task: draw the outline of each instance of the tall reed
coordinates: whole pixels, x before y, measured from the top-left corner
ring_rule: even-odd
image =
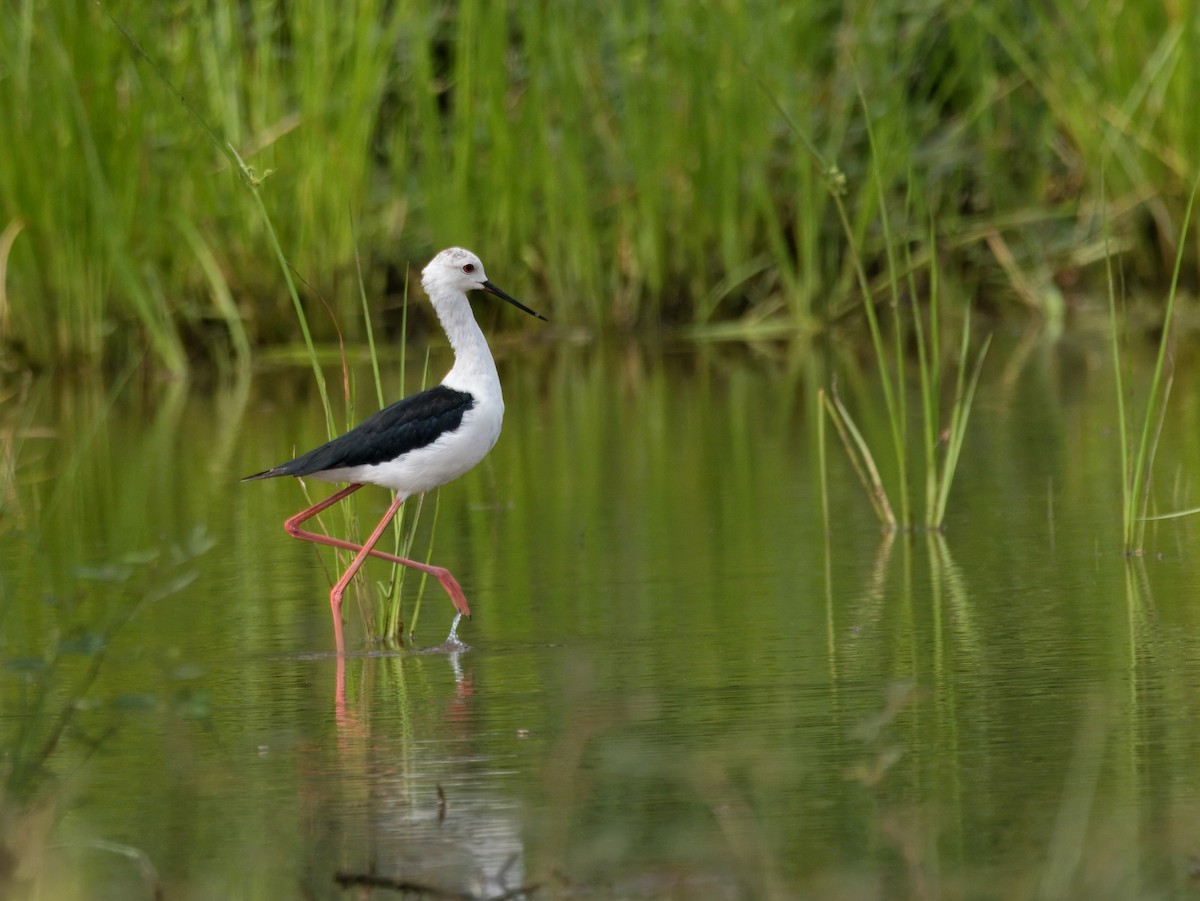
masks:
[[[1169,356],[1174,340],[1174,312],[1185,245],[1200,184],[1198,177],[1193,185],[1179,232],[1179,245],[1164,312],[1155,363],[1135,444],[1133,438],[1136,425],[1127,399],[1120,337],[1123,331],[1117,303],[1117,292],[1111,255],[1106,255],[1109,300],[1110,338],[1116,388],[1122,482],[1122,522],[1126,554],[1140,556],[1144,551],[1146,523],[1153,518],[1149,516],[1153,470],[1160,435],[1167,418],[1167,409],[1173,377],[1173,368]]]
[[[904,339],[910,330],[915,337],[920,388],[925,497],[924,527],[937,530],[943,526],[949,492],[955,476],[976,387],[989,342],[984,342],[969,383],[965,380],[971,335],[969,305],[964,316],[958,370],[948,424],[943,425],[940,398],[944,378],[940,334],[940,295],[936,230],[931,222],[924,254],[928,262],[929,326],[925,326],[916,300],[921,294],[912,247],[893,232],[882,179],[883,168],[873,163],[883,155],[883,144],[877,141],[867,99],[860,89],[860,101],[872,157],[870,189],[876,192],[886,259],[885,280],[891,314],[890,343],[886,339],[876,309],[875,295],[867,275],[845,202],[846,182],[839,176],[831,180],[831,194],[843,225],[847,243],[846,255],[854,271],[862,295],[861,310],[869,332],[879,376],[884,412],[896,475],[889,491],[875,460],[875,453],[836,392],[820,393],[822,404],[833,420],[844,447],[882,525],[888,529],[918,525],[911,511],[907,394]],[[914,308],[910,323],[905,322],[902,284]],[[837,171],[818,157],[817,161],[828,173]],[[944,435],[945,451],[939,456],[937,449]],[[897,499],[898,515],[889,497]],[[906,211],[912,197],[906,196]]]
[[[1048,272],[1070,263],[1081,239],[1079,208],[1096,202],[1099,162],[1112,158],[1112,218],[1146,275],[1169,274],[1158,260],[1174,249],[1184,184],[1200,131],[1190,107],[1200,72],[1188,55],[1188,16],[1145,4],[1083,8],[1058,0],[1031,11],[994,5],[881,3],[742,6],[667,0],[647,8],[358,1],[349,6],[268,3],[165,6],[117,0],[109,6],[18,0],[0,12],[0,131],[0,231],[24,222],[7,262],[4,347],[25,364],[119,358],[148,346],[161,366],[181,371],[198,343],[216,357],[221,347],[205,338],[217,325],[234,343],[288,340],[293,300],[274,272],[271,233],[220,172],[240,165],[223,155],[226,141],[255,173],[291,262],[328,296],[352,343],[365,337],[354,315],[354,246],[342,211],[356,209],[369,294],[396,289],[401,263],[447,243],[471,244],[488,258],[521,260],[532,282],[513,289],[554,293],[560,321],[614,329],[680,323],[726,334],[812,328],[858,280],[842,246],[846,224],[869,272],[885,268],[889,244],[878,228],[881,198],[910,193],[912,223],[933,220],[956,239],[942,245],[980,284],[1012,270],[985,238],[1001,231],[1018,267]],[[220,138],[214,154],[188,114],[132,57],[115,21],[137,39]],[[879,190],[852,193],[842,222],[800,132],[855,185],[875,177]],[[1023,295],[1015,286],[1000,295],[1028,300],[1002,308],[1021,316],[1053,295]],[[876,154],[858,113],[860,84],[875,132]],[[787,99],[800,131],[781,122],[771,96]],[[314,341],[332,340],[332,327],[315,321]]]

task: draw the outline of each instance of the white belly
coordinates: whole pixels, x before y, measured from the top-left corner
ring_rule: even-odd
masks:
[[[430,490],[458,478],[477,465],[494,446],[500,434],[504,406],[485,403],[479,403],[465,413],[457,429],[442,435],[432,443],[407,453],[398,459],[377,464],[329,470],[313,476],[324,481],[368,483],[391,489],[404,497]]]

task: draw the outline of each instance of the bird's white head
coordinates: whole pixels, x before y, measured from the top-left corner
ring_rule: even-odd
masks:
[[[494,285],[488,280],[482,263],[478,256],[466,249],[454,247],[439,252],[426,266],[422,273],[422,285],[437,309],[442,304],[473,290],[482,290],[501,298],[527,313],[541,319],[546,318],[527,307]]]
[[[478,256],[466,249],[454,247],[441,251],[427,264],[422,273],[422,284],[428,294],[432,297],[448,292],[465,292],[484,289],[487,282],[487,277],[482,263]]]

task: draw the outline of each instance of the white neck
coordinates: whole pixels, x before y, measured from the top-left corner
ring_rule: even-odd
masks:
[[[442,383],[459,390],[466,390],[477,394],[484,393],[500,399],[500,385],[497,370],[484,335],[476,321],[466,295],[457,291],[449,291],[432,298],[435,310],[454,352],[455,363]]]

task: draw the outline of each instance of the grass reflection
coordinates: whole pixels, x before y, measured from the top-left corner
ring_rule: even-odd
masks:
[[[333,893],[335,873],[370,874],[487,897],[536,882],[540,897],[979,897],[1081,896],[1120,899],[1188,892],[1196,823],[1196,674],[1193,524],[1168,520],[1147,531],[1155,551],[1130,565],[1121,552],[1106,342],[1033,348],[996,339],[997,369],[985,377],[945,533],[880,533],[845,458],[829,454],[820,477],[813,387],[824,382],[822,347],[707,348],[701,355],[640,347],[503,350],[509,421],[492,459],[441,496],[437,554],[455,562],[478,609],[462,657],[359,654],[329,655],[328,582],[318,560],[278,530],[296,490],[249,495],[235,479],[277,447],[323,435],[318,401],[305,371],[264,370],[253,385],[162,386],[131,379],[115,397],[98,384],[47,385],[24,422],[27,437],[16,446],[16,512],[0,521],[3,741],[37,685],[16,662],[62,655],[59,701],[75,692],[107,621],[190,569],[197,578],[138,614],[113,636],[76,736],[60,742],[46,769],[87,791],[57,793],[50,813],[31,805],[22,835],[37,835],[40,815],[61,826],[40,874],[83,873],[64,899],[145,891],[134,861],[87,845],[94,838],[142,851],[170,892],[271,897]],[[1200,418],[1195,380],[1178,377],[1173,401],[1184,424]],[[1164,455],[1196,460],[1200,429],[1164,436]],[[416,636],[425,645],[444,636],[436,607]],[[90,758],[82,738],[105,735],[116,728]],[[428,508],[414,542],[420,547],[432,525]]]

